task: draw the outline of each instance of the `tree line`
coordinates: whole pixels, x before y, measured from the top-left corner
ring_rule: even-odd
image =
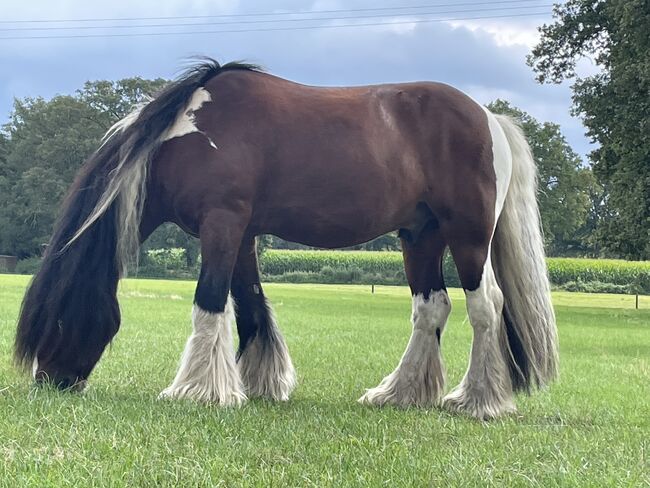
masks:
[[[583,119],[588,135],[599,145],[586,162],[570,147],[557,124],[538,120],[504,100],[496,100],[487,106],[494,112],[511,115],[521,123],[538,165],[540,182],[539,201],[548,254],[555,256],[602,256],[632,259],[650,259],[650,95],[650,8],[645,0],[570,0],[555,7],[555,22],[541,27],[541,39],[527,60],[542,82],[557,82],[573,78],[573,112]],[[15,100],[9,121],[0,132],[0,254],[16,255],[22,258],[39,255],[51,232],[61,200],[83,161],[97,147],[106,131],[136,105],[162,88],[168,81],[161,79],[148,80],[136,77],[115,81],[89,81],[72,95],[56,96],[52,99],[30,98]],[[172,225],[164,225],[145,244],[144,248],[184,247],[188,266],[193,265],[199,255],[197,242]],[[397,235],[388,234],[356,248],[372,250],[399,249]],[[576,76],[576,62],[592,55],[602,71],[585,79]],[[276,248],[301,248],[271,235],[261,238],[261,246]]]

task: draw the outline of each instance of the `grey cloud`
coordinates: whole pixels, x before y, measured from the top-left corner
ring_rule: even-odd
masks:
[[[265,65],[272,72],[301,82],[322,85],[362,84],[418,80],[438,80],[457,86],[485,103],[490,94],[507,93],[516,105],[542,119],[560,123],[573,147],[582,155],[590,149],[579,122],[569,116],[570,92],[566,86],[539,86],[524,61],[528,49],[523,46],[498,46],[490,34],[442,23],[418,24],[409,32],[396,32],[391,28],[377,27],[229,34],[210,34],[190,36],[81,39],[41,41],[0,41],[0,63],[4,68],[0,76],[0,115],[9,113],[12,98],[39,95],[50,97],[57,93],[71,93],[89,79],[115,79],[138,75],[146,77],[173,77],[185,56],[204,53],[222,60],[245,59]],[[220,12],[258,12],[270,9],[263,3],[252,0],[240,3],[223,1]],[[191,9],[168,9],[163,15],[205,14],[212,11],[208,2],[194,1]],[[365,4],[359,2],[317,2],[317,9],[354,8]],[[274,9],[292,11],[306,8],[304,2],[297,1],[274,2]],[[138,15],[152,14],[139,11]]]

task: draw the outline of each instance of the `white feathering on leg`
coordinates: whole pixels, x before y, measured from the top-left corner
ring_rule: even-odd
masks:
[[[503,318],[501,312],[503,305],[503,296],[497,285],[489,258],[485,265],[482,279],[479,287],[475,290],[466,292],[468,314],[474,333],[469,367],[461,383],[443,399],[443,406],[449,410],[463,412],[482,420],[494,418],[506,413],[513,413],[516,409],[513,399],[512,385],[506,360],[507,348],[505,333],[505,328],[501,322]]]
[[[208,403],[214,403],[224,406],[238,406],[245,402],[246,397],[235,361],[232,333],[232,325],[234,318],[231,298],[229,299],[224,313],[211,313],[201,309],[197,304],[193,308],[193,332],[186,345],[178,372],[172,384],[160,394],[160,398],[186,398]]]
[[[445,289],[432,293],[427,301],[421,293],[413,296],[412,309],[413,331],[407,347],[396,369],[376,387],[367,391],[359,400],[360,403],[378,405],[390,404],[401,407],[414,406],[424,407],[437,405],[441,398],[445,382],[445,374],[440,349],[440,344],[436,336],[436,328],[441,335],[452,307]]]
[[[239,359],[238,365],[242,380],[250,397],[265,397],[280,401],[287,401],[296,384],[296,374],[285,342],[277,326],[275,318],[267,302],[267,308],[269,312],[269,328],[263,335],[257,334],[245,347]]]

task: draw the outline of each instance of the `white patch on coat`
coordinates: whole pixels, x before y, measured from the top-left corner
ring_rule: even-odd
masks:
[[[406,349],[396,369],[376,387],[369,390],[360,398],[359,402],[378,406],[389,404],[402,407],[415,406],[433,406],[439,403],[445,385],[445,374],[436,329],[441,336],[451,309],[451,303],[445,289],[431,293],[429,299],[425,299],[422,293],[415,295],[412,300],[412,317],[413,331]]]
[[[32,375],[33,379],[36,379],[36,373],[37,375],[39,365],[37,356],[36,355],[33,359],[32,368]]]
[[[203,104],[211,101],[211,95],[206,89],[201,87],[194,92],[183,113],[178,116],[174,123],[164,134],[161,139],[164,141],[195,132],[204,133],[197,128],[195,118],[194,112],[200,109]],[[211,140],[210,143],[215,147]]]
[[[385,105],[381,102],[380,101],[379,107],[382,119],[386,125],[390,130],[395,130],[396,126],[394,118],[392,114],[386,109]]]
[[[239,371],[247,393],[248,397],[265,397],[279,401],[287,401],[296,384],[296,374],[285,342],[277,326],[275,318],[268,303],[267,305],[270,314],[269,321],[269,327],[263,336],[258,333],[246,346],[238,362]]]
[[[195,132],[199,132],[204,133],[197,128],[194,113],[201,108],[203,104],[211,101],[211,94],[204,88],[200,86],[192,95],[182,112],[177,117],[172,126],[161,136],[160,140],[164,141]],[[139,104],[127,115],[115,123],[107,132],[102,139],[102,145],[116,133],[124,130],[136,121],[142,110],[151,100],[147,100],[146,102]],[[211,146],[217,148],[212,140],[206,136]]]
[[[486,114],[492,139],[493,164],[496,180],[495,223],[499,216],[503,208],[510,183],[512,173],[513,157],[512,152],[505,133],[498,120],[487,108],[483,107]]]
[[[161,393],[159,398],[185,398],[208,403],[213,403],[223,406],[238,406],[245,402],[246,398],[235,359],[232,331],[234,317],[232,301],[229,297],[225,312],[221,313],[211,313],[194,304],[192,316],[193,322],[193,332],[187,342],[176,377],[171,385]]]

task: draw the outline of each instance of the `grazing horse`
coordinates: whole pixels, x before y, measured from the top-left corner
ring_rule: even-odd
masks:
[[[336,88],[304,86],[265,73],[255,66],[239,63],[220,64],[207,58],[168,86],[155,98],[114,125],[80,171],[69,192],[39,272],[34,277],[22,304],[15,346],[16,362],[31,370],[36,382],[50,382],[64,389],[82,389],[99,358],[120,327],[120,312],[116,296],[117,284],[138,247],[162,222],[173,222],[201,241],[202,262],[192,313],[193,328],[174,381],[160,395],[166,398],[187,398],[226,406],[242,404],[249,396],[287,400],[296,382],[292,361],[260,282],[255,242],[259,234],[271,234],[312,246],[334,248],[360,244],[390,231],[399,230],[408,282],[412,293],[412,336],[396,369],[359,400],[370,405],[423,406],[439,405],[483,419],[514,411],[513,393],[547,384],[557,372],[557,332],[550,297],[536,197],[536,167],[520,129],[506,117],[494,115],[461,92],[445,84],[426,82]],[[451,307],[440,266],[447,247],[455,261],[467,302],[467,310],[474,334],[469,367],[461,383],[446,396],[440,341]],[[240,345],[235,353],[230,325],[235,318]]]

